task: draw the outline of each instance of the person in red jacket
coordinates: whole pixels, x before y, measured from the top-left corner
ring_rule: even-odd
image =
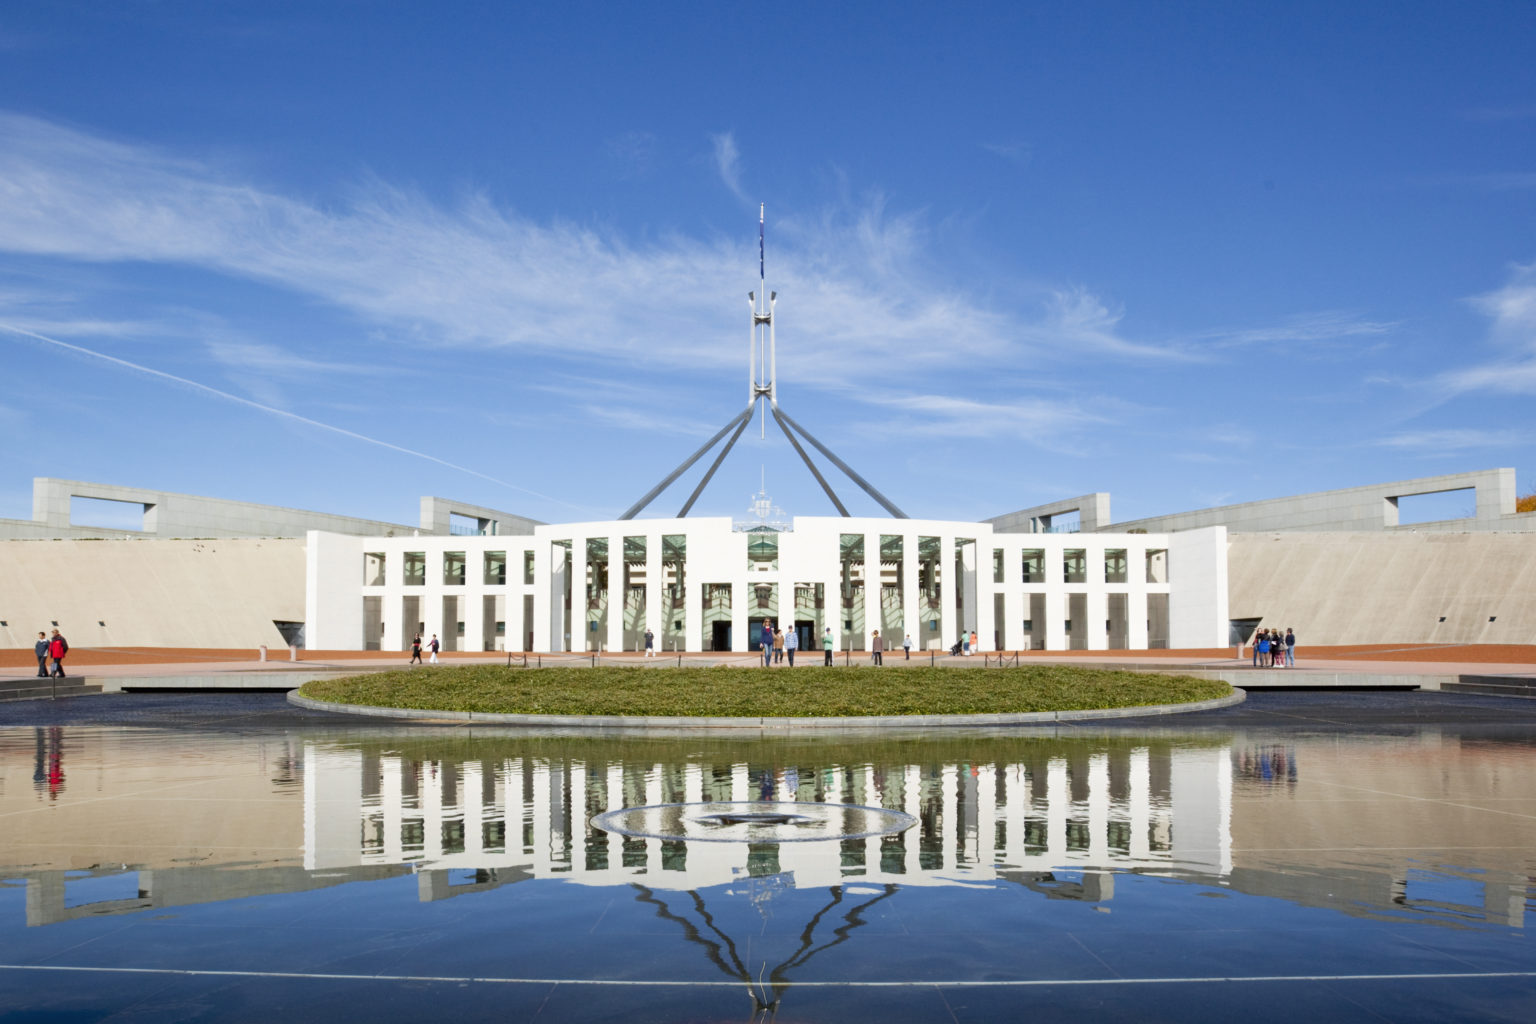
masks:
[[[53,664],[51,676],[62,678],[66,676],[62,666],[63,661],[69,649],[67,641],[56,627],[52,632],[52,637],[49,643],[49,655]]]

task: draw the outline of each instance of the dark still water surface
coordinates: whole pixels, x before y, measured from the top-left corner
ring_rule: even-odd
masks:
[[[1536,747],[1517,735],[1425,727],[1354,733],[1258,730],[1055,736],[1027,733],[879,739],[568,739],[449,731],[232,733],[71,726],[0,730],[0,1019],[52,1021],[492,1020],[519,1021],[1495,1020],[1535,1020]],[[630,834],[596,827],[593,817],[626,808],[654,808],[604,820],[641,822]]]

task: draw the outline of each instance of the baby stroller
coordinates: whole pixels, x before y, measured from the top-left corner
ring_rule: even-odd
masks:
[[[953,656],[959,656],[962,651],[962,642],[958,641],[950,648],[950,654]]]

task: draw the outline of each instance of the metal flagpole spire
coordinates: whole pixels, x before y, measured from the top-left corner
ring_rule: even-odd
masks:
[[[729,453],[761,403],[762,421],[759,435],[766,439],[766,418],[770,412],[792,446],[842,517],[850,517],[849,512],[797,438],[796,433],[824,456],[895,518],[908,518],[905,514],[835,454],[778,407],[776,385],[776,346],[774,324],[776,292],[766,291],[765,250],[765,204],[759,204],[759,289],[748,293],[750,317],[748,360],[749,389],[747,406],[709,440],[620,517],[621,521],[633,518],[729,433],[727,440],[678,514],[678,519],[686,516]]]

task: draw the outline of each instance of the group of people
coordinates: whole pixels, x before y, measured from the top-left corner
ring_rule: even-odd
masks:
[[[975,631],[966,632],[962,631],[957,642],[951,649],[951,656],[971,656],[978,647],[977,635]]]
[[[765,620],[759,637],[763,656],[763,662],[765,667],[784,662],[786,657],[790,668],[794,666],[795,654],[799,646],[798,630],[792,628],[786,631],[780,628],[775,628],[772,620]],[[830,646],[827,646],[827,664],[831,664]],[[827,642],[830,643],[830,628],[827,632]]]
[[[417,664],[422,663],[423,639],[419,632],[413,638],[411,648],[412,655],[408,664]],[[438,655],[441,646],[437,634],[432,634],[430,642],[425,645],[429,651],[431,664],[439,664]]]
[[[40,630],[34,647],[38,663],[37,677],[52,677],[64,678],[66,674],[63,669],[63,661],[69,649],[68,642],[56,627],[49,638]],[[52,671],[48,670],[48,663],[51,659]]]
[[[798,630],[792,627],[787,630],[775,627],[772,620],[765,620],[759,637],[765,667],[785,662],[786,653],[789,667],[794,667],[795,653],[799,646]],[[878,629],[871,634],[870,652],[873,665],[883,665],[883,654],[887,644]],[[833,665],[835,642],[832,627],[825,627],[822,639],[825,666]],[[906,657],[909,661],[912,641],[909,633],[901,644]]]
[[[1291,628],[1287,628],[1282,636],[1278,629],[1261,628],[1252,640],[1253,667],[1294,667],[1295,636]]]

